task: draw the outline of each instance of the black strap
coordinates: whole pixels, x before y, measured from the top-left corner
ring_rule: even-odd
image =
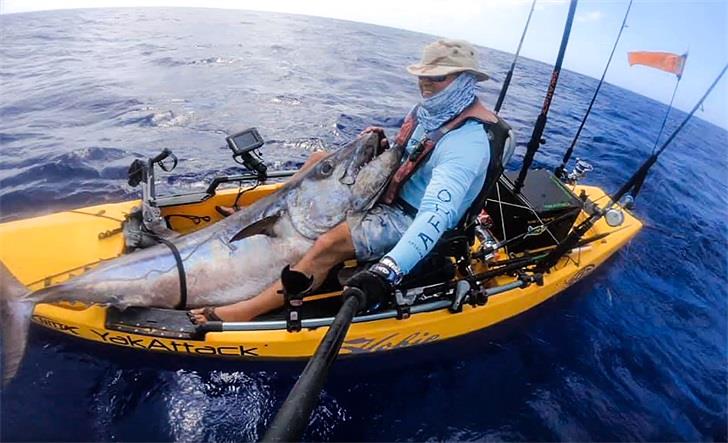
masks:
[[[410,204],[400,196],[398,196],[394,203],[394,205],[402,209],[405,214],[413,218],[417,216],[418,210],[417,208]]]
[[[487,134],[492,133],[494,139],[490,141],[490,158],[483,186],[480,191],[467,210],[458,224],[459,227],[468,227],[480,213],[485,206],[487,200],[499,179],[502,174],[504,166],[502,160],[505,144],[511,127],[499,117],[497,123],[482,123]]]
[[[161,243],[167,246],[171,251],[175,259],[176,264],[179,277],[180,287],[180,303],[174,309],[186,309],[187,305],[187,289],[186,274],[181,256],[176,246],[170,241],[151,233],[146,233]]]

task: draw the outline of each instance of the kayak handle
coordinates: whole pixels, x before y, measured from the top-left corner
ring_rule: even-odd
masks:
[[[164,148],[162,152],[155,157],[150,160],[150,165],[156,163],[160,168],[166,172],[169,172],[176,168],[178,161],[177,157],[167,148]],[[172,157],[173,161],[172,165],[170,166],[165,165],[162,161],[169,157]]]

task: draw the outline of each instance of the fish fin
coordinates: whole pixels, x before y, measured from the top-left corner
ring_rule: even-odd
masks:
[[[0,262],[0,326],[2,346],[2,379],[3,385],[9,382],[16,374],[25,352],[31,317],[33,311],[34,303],[22,300],[24,296],[30,292],[26,287],[19,282],[2,262]]]
[[[276,237],[273,227],[280,217],[278,213],[261,219],[245,227],[229,240],[231,243],[254,235],[266,235],[270,237]]]

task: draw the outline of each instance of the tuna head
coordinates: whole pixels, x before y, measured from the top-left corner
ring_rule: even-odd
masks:
[[[326,156],[301,177],[299,185],[295,191],[288,194],[286,205],[294,226],[299,233],[306,237],[313,239],[344,221],[349,214],[363,211],[369,208],[375,203],[400,161],[402,151],[398,148],[392,148],[380,153],[380,135],[371,132],[362,135],[337,151]]]

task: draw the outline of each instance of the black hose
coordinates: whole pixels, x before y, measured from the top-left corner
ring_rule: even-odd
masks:
[[[300,441],[309,421],[310,415],[314,408],[318,403],[320,392],[326,379],[330,366],[336,358],[356,312],[365,304],[365,293],[355,288],[347,288],[343,293],[344,300],[342,306],[336,316],[313,356],[308,363],[272,422],[262,440],[268,442]]]

